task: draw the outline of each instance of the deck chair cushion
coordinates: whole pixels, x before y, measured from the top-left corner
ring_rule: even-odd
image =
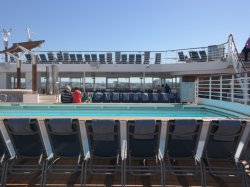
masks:
[[[214,140],[225,141],[234,141],[235,136],[232,135],[238,134],[241,128],[241,122],[237,120],[222,120],[220,121],[219,122],[218,127],[214,134]],[[231,135],[233,136],[230,136]]]
[[[12,132],[19,133],[27,133],[34,132],[34,131],[31,127],[30,123],[30,119],[28,118],[20,118],[18,119],[9,119],[8,122],[8,126]]]
[[[63,118],[65,119],[61,118],[63,119],[50,119],[49,122],[49,126],[51,131],[57,133],[70,133],[74,131],[72,125],[72,119],[68,118]]]
[[[194,133],[197,127],[197,121],[194,119],[187,119],[189,120],[183,119],[177,119],[179,120],[175,120],[175,128],[173,132],[175,135],[174,134],[173,139],[192,139],[192,136],[188,136],[188,133],[189,134]],[[183,135],[187,135],[187,136],[183,136]],[[179,137],[178,135],[179,133]]]
[[[137,139],[153,139],[154,137],[154,133],[156,124],[155,120],[137,120],[135,121],[134,134],[134,138]]]
[[[99,119],[101,120],[94,120],[92,121],[93,135],[93,140],[98,141],[114,141],[114,129],[115,121],[113,120],[106,120]]]

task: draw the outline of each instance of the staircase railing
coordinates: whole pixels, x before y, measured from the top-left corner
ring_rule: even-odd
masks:
[[[234,67],[234,71],[237,76],[238,80],[244,94],[245,98],[244,99],[248,100],[249,97],[247,93],[248,87],[248,83],[246,75],[246,73],[245,73],[247,70],[244,64],[239,56],[239,54],[236,47],[232,34],[230,34],[228,38],[228,58],[227,60],[232,63],[233,67]]]

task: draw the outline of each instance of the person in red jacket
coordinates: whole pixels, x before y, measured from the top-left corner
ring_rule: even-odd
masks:
[[[82,94],[79,88],[77,86],[74,90],[73,94],[72,95],[73,99],[73,103],[82,103]]]

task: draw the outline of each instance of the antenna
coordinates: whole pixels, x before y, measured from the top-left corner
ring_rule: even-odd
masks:
[[[10,37],[12,29],[6,30],[4,29],[0,32],[2,32],[4,43],[4,47],[6,51],[8,48],[8,38]],[[6,52],[5,55],[5,61],[8,62],[8,56]]]
[[[28,35],[28,40],[29,42],[32,41],[32,37],[31,39],[32,34],[36,34],[36,33],[31,31],[27,26],[26,28]]]

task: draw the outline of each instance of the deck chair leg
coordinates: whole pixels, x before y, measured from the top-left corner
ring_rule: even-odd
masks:
[[[2,187],[6,186],[7,177],[8,169],[8,162],[4,161],[3,164],[3,171],[1,181],[1,185]]]
[[[84,169],[85,171],[85,161],[84,160],[82,161],[81,170],[80,183],[81,185],[79,186],[83,187],[83,182],[84,176],[83,176],[85,173]]]
[[[242,181],[242,185],[245,187],[249,186],[248,185],[247,180],[247,175],[245,171],[244,165],[240,163],[239,164],[241,169]]]
[[[165,187],[166,183],[165,178],[166,175],[165,174],[164,162],[162,161],[160,161],[161,173],[161,185],[164,187]]]
[[[125,187],[126,185],[126,161],[124,161],[126,160],[122,161],[122,167],[121,180],[122,182],[121,183],[122,187]]]
[[[87,162],[88,162],[87,160],[84,166],[84,171],[83,175],[84,187],[86,187],[87,177]]]
[[[46,185],[47,170],[48,162],[49,161],[45,160],[42,165],[42,169],[41,180],[41,187],[45,187]]]
[[[201,178],[202,186],[205,187],[206,187],[206,173],[204,164],[201,162],[199,162],[200,166],[201,174]]]

